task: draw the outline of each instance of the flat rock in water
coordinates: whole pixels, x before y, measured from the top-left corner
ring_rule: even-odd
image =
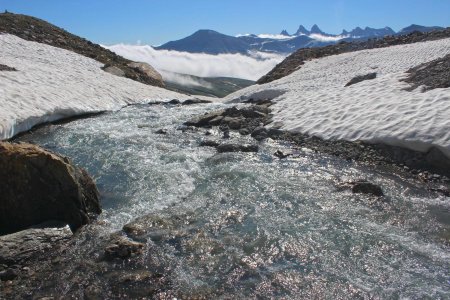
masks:
[[[359,193],[368,194],[380,197],[384,195],[384,194],[380,186],[374,184],[366,181],[359,181],[353,183],[352,192],[355,193]]]
[[[219,153],[234,152],[258,152],[258,146],[256,145],[249,145],[231,144],[222,144],[218,146],[217,145],[217,150]]]
[[[182,105],[186,105],[201,104],[212,103],[212,101],[201,99],[189,99],[182,102]]]
[[[105,257],[107,260],[120,259],[125,259],[133,257],[138,255],[142,253],[144,249],[145,245],[142,243],[136,242],[122,236],[118,236],[113,238],[111,242],[105,249]]]
[[[68,241],[72,236],[71,230],[67,227],[55,228],[34,228],[25,230],[11,234],[0,236],[0,264],[13,265],[20,265],[25,264],[37,255],[45,255],[46,252],[54,248],[58,244]]]

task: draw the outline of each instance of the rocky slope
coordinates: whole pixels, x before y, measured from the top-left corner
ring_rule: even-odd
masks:
[[[123,76],[142,83],[160,87],[164,86],[161,75],[148,65],[142,66],[142,64],[136,65],[131,61],[120,56],[100,46],[85,39],[72,34],[47,22],[34,17],[24,15],[8,13],[2,13],[0,16],[0,33],[7,33],[15,35],[23,39],[37,42],[68,50],[96,60],[106,65],[106,68],[113,67],[116,73],[110,72],[116,75]]]
[[[408,44],[420,42],[436,40],[450,37],[450,28],[440,31],[434,31],[426,33],[414,32],[407,35],[395,36],[388,36],[381,39],[373,39],[362,42],[355,42],[349,43],[344,41],[334,45],[316,48],[306,48],[296,51],[279,64],[267,74],[260,78],[257,82],[259,84],[264,84],[279,79],[288,75],[299,69],[306,61],[323,57],[367,49],[382,48],[397,45]]]

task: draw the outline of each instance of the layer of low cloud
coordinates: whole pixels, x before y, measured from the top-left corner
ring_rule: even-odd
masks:
[[[326,42],[336,42],[345,38],[349,36],[340,35],[338,36],[328,36],[320,34],[310,34],[309,37],[316,40]]]
[[[172,82],[185,86],[196,87],[213,88],[212,84],[200,78],[185,74],[175,73],[164,70],[159,70],[165,81]]]
[[[118,44],[119,45],[103,46],[118,54],[133,61],[147,62],[167,77],[169,72],[176,73],[188,74],[201,77],[232,77],[252,80],[256,80],[270,71],[273,67],[285,58],[278,54],[264,53],[258,52],[247,55],[237,54],[225,54],[213,55],[201,53],[192,53],[164,50],[156,50],[150,46]]]
[[[271,39],[286,40],[291,39],[296,37],[294,36],[290,36],[278,34],[257,34],[256,37],[264,39]],[[237,37],[250,36],[254,36],[253,34],[239,34],[235,36]]]

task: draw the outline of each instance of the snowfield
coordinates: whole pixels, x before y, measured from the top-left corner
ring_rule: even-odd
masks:
[[[437,146],[450,158],[450,89],[435,89],[423,93],[420,87],[411,92],[404,90],[411,85],[399,80],[407,76],[406,71],[415,66],[444,56],[450,53],[450,38],[436,41],[396,46],[387,48],[367,50],[327,57],[306,62],[299,70],[286,77],[267,84],[252,86],[227,96],[226,101],[237,102],[252,98],[257,99],[271,98],[275,103],[272,107],[274,116],[272,126],[278,126],[282,129],[310,134],[327,139],[359,140],[405,147],[419,151],[426,151],[433,146]],[[367,74],[377,72],[377,79],[364,81],[348,87],[344,87],[354,76]]]
[[[26,41],[13,35],[0,34],[0,63],[16,68],[18,72],[0,72],[0,140],[9,138],[19,133],[30,129],[35,125],[72,116],[109,110],[116,110],[130,104],[154,102],[160,100],[170,100],[175,98],[181,100],[187,99],[188,96],[169,91],[164,89],[142,84],[129,79],[112,75],[101,70],[103,64],[96,61],[69,51],[34,42]]]

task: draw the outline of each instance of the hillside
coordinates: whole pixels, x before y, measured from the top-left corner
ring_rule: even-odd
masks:
[[[113,66],[123,71],[125,77],[146,84],[162,87],[164,86],[161,77],[154,69],[150,74],[154,72],[155,76],[149,76],[149,74],[140,68],[132,64],[133,62],[118,55],[96,44],[68,32],[43,20],[33,17],[24,15],[9,13],[0,13],[0,33],[8,33],[29,41],[33,41],[72,51],[79,54],[96,60],[108,66]]]
[[[427,41],[431,41],[450,37],[450,28],[439,31],[430,31],[426,33],[415,31],[406,35],[394,36],[390,36],[379,39],[373,39],[361,42],[355,42],[349,43],[344,41],[337,44],[324,47],[312,48],[307,48],[298,50],[289,56],[267,74],[260,78],[256,83],[261,84],[268,83],[286,76],[299,69],[306,61],[323,57],[368,49],[383,48],[397,45],[401,45]]]

